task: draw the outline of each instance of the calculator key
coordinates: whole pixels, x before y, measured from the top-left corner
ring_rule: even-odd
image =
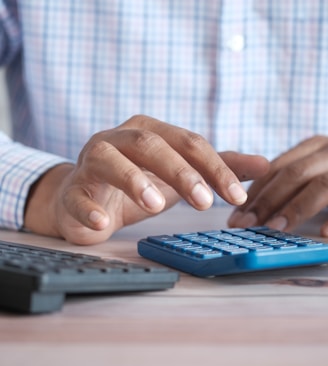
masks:
[[[211,259],[218,258],[223,256],[223,253],[220,251],[216,251],[214,250],[212,251],[196,252],[196,256],[201,258],[204,259]]]
[[[275,238],[270,238],[270,237],[268,238],[264,238],[258,241],[261,243],[264,244],[270,244],[275,243],[279,240]]]
[[[174,237],[178,237],[177,238],[189,240],[194,239],[200,236],[197,232],[192,232],[194,233],[184,233],[174,234]]]
[[[240,245],[241,247],[250,248],[248,249],[254,248],[261,247],[264,245],[262,244],[257,242],[247,241],[247,243],[242,242],[237,244]]]
[[[183,247],[178,246],[174,247],[176,248],[172,248],[180,252],[186,252],[190,253],[191,252],[195,252],[197,250],[201,250],[205,249],[201,246],[197,245],[192,245],[188,246],[181,246]]]
[[[287,243],[283,244],[274,245],[273,244],[274,248],[283,249],[294,249],[298,247],[297,244],[290,243]]]
[[[231,233],[233,234],[247,231],[246,229],[242,228],[230,228],[222,230],[221,229],[222,232]]]
[[[208,234],[209,237],[218,239],[219,240],[226,240],[234,238],[234,236],[230,234],[226,233],[224,233],[220,232],[222,233],[212,234]]]
[[[209,236],[212,235],[217,235],[222,234],[222,231],[220,230],[210,230],[208,231],[199,231],[198,234]]]
[[[167,235],[158,235],[156,236],[149,236],[148,239],[151,242],[158,244],[170,244],[175,243],[183,241],[182,240],[176,237]]]
[[[255,251],[269,251],[275,249],[271,246],[261,245],[260,246],[252,247],[254,248],[249,248],[250,250]]]
[[[237,247],[231,248],[233,247],[228,247],[226,248],[222,248],[222,251],[223,253],[232,255],[248,253],[250,251],[246,248]]]
[[[188,241],[182,241],[174,243],[170,244],[172,245],[172,248],[176,248],[191,247],[193,246],[193,243]]]
[[[252,226],[254,227],[249,227],[248,230],[258,232],[264,232],[265,235],[268,235],[268,233],[273,231],[277,232],[277,230],[273,229],[271,229],[267,226]]]
[[[242,238],[238,238],[237,240],[234,238],[230,239],[227,239],[223,241],[226,243],[232,245],[240,245],[238,244],[242,243],[243,239]]]
[[[213,248],[220,249],[235,247],[236,247],[235,245],[230,243],[224,242],[221,241],[221,242],[216,243],[212,245]]]
[[[192,239],[191,242],[197,244],[208,245],[212,245],[218,243],[218,240],[216,239],[212,239],[208,238],[204,239],[205,238],[198,239],[199,238],[195,239]]]
[[[298,243],[298,245],[307,247],[317,247],[325,245],[324,243],[311,240],[312,241],[308,241],[303,243]]]

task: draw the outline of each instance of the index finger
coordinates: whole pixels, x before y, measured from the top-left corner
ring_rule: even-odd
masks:
[[[142,128],[151,131],[160,136],[176,151],[197,171],[198,171],[205,180],[214,190],[218,194],[229,203],[236,205],[241,205],[247,200],[247,194],[236,175],[225,163],[206,139],[198,134],[187,130],[180,127],[174,126],[147,116],[135,116],[123,124],[120,128]]]

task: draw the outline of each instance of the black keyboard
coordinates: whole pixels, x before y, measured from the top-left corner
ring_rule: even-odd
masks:
[[[113,293],[161,290],[173,287],[178,278],[178,274],[165,268],[149,266],[115,260],[107,260],[100,257],[42,248],[28,245],[0,241],[0,307],[15,311],[30,313],[40,313],[56,311],[60,310],[65,300],[65,294]]]

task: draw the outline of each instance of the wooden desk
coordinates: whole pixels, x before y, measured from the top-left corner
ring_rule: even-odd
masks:
[[[174,289],[168,291],[128,295],[69,298],[61,312],[48,315],[28,316],[0,312],[0,366],[25,365],[102,365],[178,365],[262,365],[328,365],[328,266],[304,268],[211,279],[201,279],[182,274],[181,279]],[[137,262],[145,262],[137,255],[136,240],[152,233],[171,233],[181,231],[224,227],[228,211],[216,208],[205,212],[197,212],[190,208],[180,206],[157,217],[125,229],[118,233],[108,242],[93,247],[77,247],[62,241],[23,233],[1,232],[1,239],[36,244],[42,246],[119,258]],[[318,279],[323,281],[323,287],[303,286],[290,284],[296,278]],[[303,232],[314,236],[322,217],[318,216],[313,222],[303,227]]]

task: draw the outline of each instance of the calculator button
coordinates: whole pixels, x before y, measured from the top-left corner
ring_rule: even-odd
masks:
[[[174,237],[178,237],[177,238],[189,240],[197,238],[200,236],[198,233],[194,232],[195,233],[184,233],[174,234]]]
[[[219,240],[228,240],[234,238],[234,236],[230,234],[226,233],[224,233],[220,232],[222,233],[212,234],[207,234],[209,237],[218,239]]]
[[[193,246],[193,243],[192,243],[188,241],[182,241],[178,242],[172,242],[172,247],[176,248],[179,247],[188,247]]]
[[[270,244],[275,243],[279,240],[275,238],[264,238],[258,241],[263,244]]]
[[[310,241],[309,241],[302,243],[298,243],[298,245],[308,247],[312,247],[321,246],[325,245],[321,242],[317,242],[312,240]]]
[[[244,247],[249,249],[253,248],[262,247],[263,245],[263,244],[256,242],[247,241],[249,242],[247,243],[241,242],[243,243],[238,243],[238,245],[242,246],[240,247]]]
[[[252,251],[269,251],[275,249],[271,246],[261,245],[259,246],[255,246],[257,247],[248,248]]]
[[[188,246],[184,246],[180,247],[181,246],[177,246],[174,248],[172,248],[180,252],[188,252],[186,253],[194,252],[198,250],[202,250],[205,249],[201,246],[197,245],[192,245]]]
[[[220,257],[224,254],[222,252],[213,250],[208,250],[202,249],[204,250],[197,250],[193,252],[195,256],[200,257],[198,258],[209,259],[219,257]]]
[[[236,247],[235,245],[225,242],[219,241],[221,242],[216,243],[212,245],[213,248],[220,249],[220,250],[224,248]]]
[[[193,243],[205,245],[212,245],[218,243],[218,240],[214,239],[205,238],[207,239],[200,238],[202,239],[191,239],[192,244]]]
[[[215,235],[222,234],[222,231],[220,230],[211,230],[207,231],[201,231],[197,233],[199,234],[208,236],[212,235]]]
[[[158,235],[156,236],[149,236],[148,239],[150,242],[158,244],[163,244],[161,245],[168,244],[177,243],[182,241],[182,240],[176,237],[167,235]]]
[[[231,247],[222,248],[222,252],[226,254],[234,255],[235,254],[240,254],[247,253],[250,251],[246,248],[243,248],[235,246],[229,246]]]
[[[230,229],[225,229],[221,231],[223,232],[230,233],[234,234],[235,233],[245,232],[247,230],[243,228],[228,228]]]
[[[275,246],[275,248],[284,249],[293,249],[298,248],[298,245],[297,244],[289,243],[285,243],[287,244],[282,244]]]

